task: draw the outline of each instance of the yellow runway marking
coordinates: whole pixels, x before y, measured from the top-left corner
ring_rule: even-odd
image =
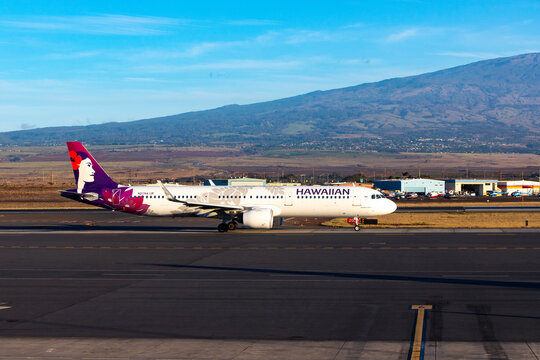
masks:
[[[412,345],[411,343],[410,355],[408,359],[413,360],[418,360],[423,359],[424,351],[424,330],[425,314],[425,310],[429,310],[432,309],[432,305],[412,305],[410,309],[416,310],[417,313],[415,330]]]

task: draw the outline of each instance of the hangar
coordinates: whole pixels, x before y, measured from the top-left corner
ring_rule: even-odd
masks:
[[[497,189],[497,180],[487,179],[453,179],[445,181],[445,191],[453,191],[460,194],[473,193],[479,196],[486,196],[488,191],[493,191]]]
[[[426,194],[432,192],[436,192],[443,193],[445,189],[445,182],[441,180],[425,179],[400,179],[396,180],[379,180],[373,181],[374,187],[378,188],[382,190],[398,191],[410,193],[415,192],[413,193]]]
[[[540,189],[540,184],[539,182],[523,180],[519,180],[517,181],[502,181],[498,182],[498,187],[504,192],[510,194],[516,191],[518,191],[523,194],[527,194],[531,195],[534,194],[538,194]]]

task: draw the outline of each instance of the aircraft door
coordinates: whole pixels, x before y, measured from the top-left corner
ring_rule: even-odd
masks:
[[[290,192],[285,194],[285,206],[292,206],[293,204],[293,196]]]
[[[352,195],[353,200],[351,201],[353,201],[352,205],[355,206],[362,206],[361,195],[361,191],[358,189],[353,189],[353,197]]]

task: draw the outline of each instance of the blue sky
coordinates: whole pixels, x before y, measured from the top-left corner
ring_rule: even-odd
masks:
[[[0,0],[0,131],[59,125],[81,125],[133,120],[212,108],[229,104],[244,104],[287,97],[313,91],[344,87],[394,77],[418,74],[490,58],[540,51],[540,1],[406,1],[292,1],[110,1]]]

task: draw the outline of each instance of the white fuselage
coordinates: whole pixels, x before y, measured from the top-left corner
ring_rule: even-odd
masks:
[[[208,204],[238,206],[249,208],[271,208],[274,217],[365,217],[389,214],[397,210],[394,202],[385,198],[377,191],[365,187],[343,186],[187,186],[166,184],[167,189],[176,200]],[[203,210],[168,200],[162,188],[158,185],[147,185],[145,186],[131,186],[127,188],[134,190],[131,196],[141,198],[149,207],[145,214],[151,216],[216,216],[216,210]]]

